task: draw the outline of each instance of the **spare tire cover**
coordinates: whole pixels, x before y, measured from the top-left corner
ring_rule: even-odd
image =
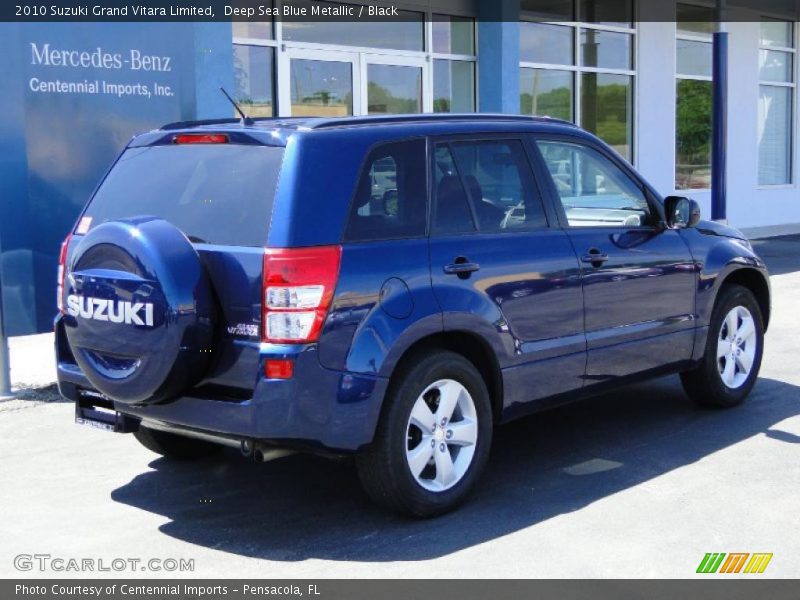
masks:
[[[210,283],[196,250],[180,230],[162,219],[145,217],[104,223],[91,230],[79,243],[70,259],[65,287],[65,325],[66,335],[77,363],[93,386],[109,398],[122,403],[138,404],[162,402],[175,396],[202,377],[208,365],[213,332],[213,302]]]

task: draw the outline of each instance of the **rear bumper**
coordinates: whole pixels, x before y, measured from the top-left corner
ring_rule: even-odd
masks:
[[[384,378],[327,369],[320,364],[315,345],[297,347],[262,344],[260,352],[261,368],[254,375],[257,381],[251,398],[216,400],[187,394],[165,404],[135,406],[114,402],[114,409],[124,415],[145,421],[149,420],[234,438],[259,440],[283,446],[350,452],[372,442],[388,380]],[[59,390],[64,397],[78,402],[84,390],[94,391],[92,385],[73,361],[57,322],[56,327],[56,347]],[[268,379],[260,375],[263,371],[263,362],[268,358],[292,358],[295,362],[293,378],[288,380]]]

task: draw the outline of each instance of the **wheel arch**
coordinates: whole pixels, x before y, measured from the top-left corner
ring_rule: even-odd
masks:
[[[714,299],[715,303],[723,286],[730,285],[739,285],[746,288],[752,292],[755,297],[761,311],[764,324],[764,330],[766,331],[769,323],[771,310],[770,289],[768,281],[765,275],[760,270],[746,267],[741,267],[733,270],[726,274],[721,280]]]
[[[503,403],[503,390],[502,375],[499,363],[492,347],[489,342],[472,332],[456,330],[440,332],[422,337],[406,348],[396,363],[390,376],[389,389],[394,384],[394,380],[402,371],[404,366],[421,354],[434,350],[445,350],[453,352],[462,356],[470,362],[482,376],[488,390],[495,422],[499,420]]]

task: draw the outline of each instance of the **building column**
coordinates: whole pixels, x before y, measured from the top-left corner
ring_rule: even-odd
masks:
[[[235,96],[233,69],[232,27],[230,22],[198,22],[194,24],[195,76],[194,86],[195,94],[195,118],[204,119],[234,117],[234,109],[218,88],[224,87],[231,96]]]
[[[712,151],[711,216],[713,220],[727,222],[727,195],[726,191],[727,171],[727,157],[728,119],[727,115],[728,99],[728,32],[718,31],[713,34],[713,63],[712,71],[713,75],[712,120]],[[724,27],[724,23],[719,24]]]
[[[479,112],[519,113],[519,34],[520,0],[498,0],[491,2],[479,2],[478,38],[478,108]]]
[[[671,13],[654,15],[664,20],[639,22],[636,38],[637,49],[634,116],[634,127],[635,165],[648,181],[665,196],[675,193],[676,94],[676,33],[674,24],[675,10],[673,4]],[[659,6],[666,11],[667,3],[656,5],[639,6],[641,11],[648,10],[650,16]]]

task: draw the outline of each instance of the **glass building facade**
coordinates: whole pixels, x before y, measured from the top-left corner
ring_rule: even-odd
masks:
[[[4,55],[6,92],[0,99],[0,277],[5,330],[10,336],[50,330],[59,245],[109,165],[132,135],[175,121],[234,116],[234,111],[218,88],[229,90],[250,116],[332,116],[427,112],[499,112],[545,115],[572,122],[598,135],[639,170],[664,195],[679,193],[695,198],[709,216],[711,175],[713,2],[694,0],[655,3],[650,0],[400,0],[398,18],[381,22],[314,22],[54,23],[0,24],[0,51]],[[727,179],[728,220],[749,234],[800,233],[798,81],[798,22],[763,9],[737,9],[736,21],[722,24],[729,37]],[[74,67],[44,63],[45,47],[48,51],[158,57],[162,70],[105,69],[101,64]],[[642,7],[658,4],[662,21],[641,20]],[[94,93],[95,81],[115,90],[129,90],[121,94]],[[309,7],[326,3],[306,0]]]

